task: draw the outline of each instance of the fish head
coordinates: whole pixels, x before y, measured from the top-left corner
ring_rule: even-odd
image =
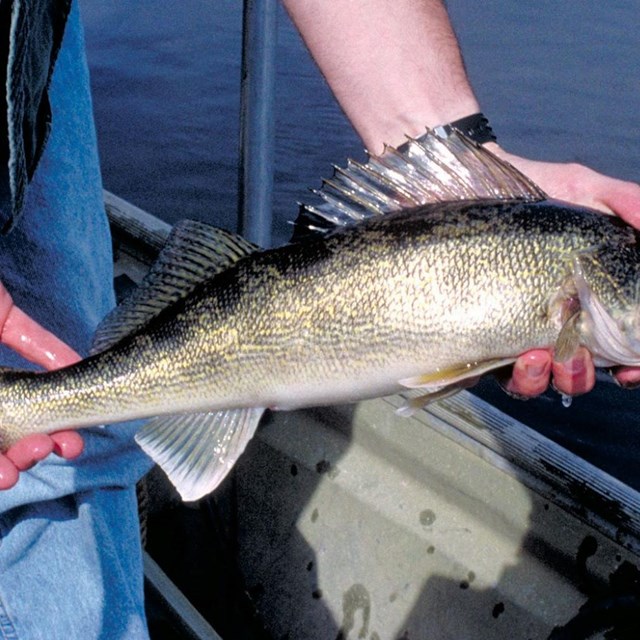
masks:
[[[581,310],[581,317],[579,326],[580,342],[592,352],[596,366],[610,366],[619,365],[640,366],[640,250],[635,243],[628,245],[607,246],[573,256],[573,276]]]

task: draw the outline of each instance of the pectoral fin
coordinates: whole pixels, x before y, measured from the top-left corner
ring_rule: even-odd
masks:
[[[479,363],[466,363],[443,370],[406,379],[400,380],[401,385],[413,390],[427,391],[407,399],[407,403],[397,410],[398,415],[409,416],[430,403],[453,395],[463,389],[473,386],[478,382],[482,375],[490,371],[513,363],[515,358],[489,359]]]
[[[578,321],[580,317],[580,310],[569,317],[562,327],[555,344],[554,353],[554,359],[558,362],[566,362],[575,354],[580,344],[580,335],[578,331]]]
[[[444,387],[448,387],[469,379],[476,379],[490,371],[513,363],[516,358],[499,358],[486,360],[481,362],[465,363],[434,372],[400,380],[399,384],[407,388],[413,389],[418,388],[427,390],[428,393],[438,391]]]
[[[430,393],[417,395],[405,399],[405,403],[396,410],[396,414],[405,417],[409,417],[419,410],[431,403],[451,396],[466,388],[472,387],[479,381],[480,376],[472,378],[468,378],[462,381],[450,385],[444,386]]]
[[[250,408],[221,411],[213,413],[186,414],[151,419],[136,436],[136,440],[143,450],[161,467],[185,501],[195,501],[213,491],[226,476],[240,456],[253,436],[264,410],[260,408]]]

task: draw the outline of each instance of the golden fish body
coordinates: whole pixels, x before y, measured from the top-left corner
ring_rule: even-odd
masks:
[[[69,368],[45,374],[5,374],[2,429],[12,438],[65,426],[85,426],[160,414],[255,406],[285,408],[357,400],[400,390],[403,380],[495,359],[513,358],[529,348],[553,346],[563,325],[563,303],[569,304],[574,257],[590,257],[592,248],[629,241],[629,231],[602,215],[546,203],[473,203],[438,205],[386,216],[305,244],[296,244],[246,257],[161,313],[149,326],[110,349]]]

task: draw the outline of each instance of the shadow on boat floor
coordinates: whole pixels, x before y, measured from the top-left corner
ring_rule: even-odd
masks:
[[[250,595],[245,588],[235,561],[237,550],[233,548],[234,532],[233,477],[229,478],[212,496],[195,504],[183,504],[159,470],[153,469],[139,488],[139,499],[141,506],[143,539],[146,550],[181,592],[224,640],[273,640],[260,623]],[[145,596],[150,633],[153,640],[200,640],[186,629],[183,623],[147,581]]]

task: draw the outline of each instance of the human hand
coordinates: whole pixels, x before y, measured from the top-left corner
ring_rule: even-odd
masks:
[[[0,283],[0,342],[29,360],[50,370],[62,367],[76,362],[81,358],[78,354],[32,319],[16,306],[7,290]],[[76,431],[61,431],[53,434],[36,434],[25,437],[11,446],[4,454],[0,454],[0,490],[10,488],[17,483],[20,471],[26,470],[53,452],[66,459],[73,459],[83,451],[83,440]]]
[[[573,163],[565,164],[534,161],[508,154],[493,142],[484,146],[520,170],[537,184],[551,197],[619,216],[632,226],[640,229],[640,185],[612,178],[598,173],[584,166]],[[595,383],[595,372],[591,356],[586,349],[582,348],[569,360],[564,362],[554,361],[551,350],[533,350],[522,355],[515,363],[512,376],[505,386],[508,392],[527,397],[538,395],[546,390],[552,377],[555,389],[570,396],[579,395],[590,391]],[[621,385],[630,386],[640,383],[640,368],[630,367],[620,367],[614,375]]]

